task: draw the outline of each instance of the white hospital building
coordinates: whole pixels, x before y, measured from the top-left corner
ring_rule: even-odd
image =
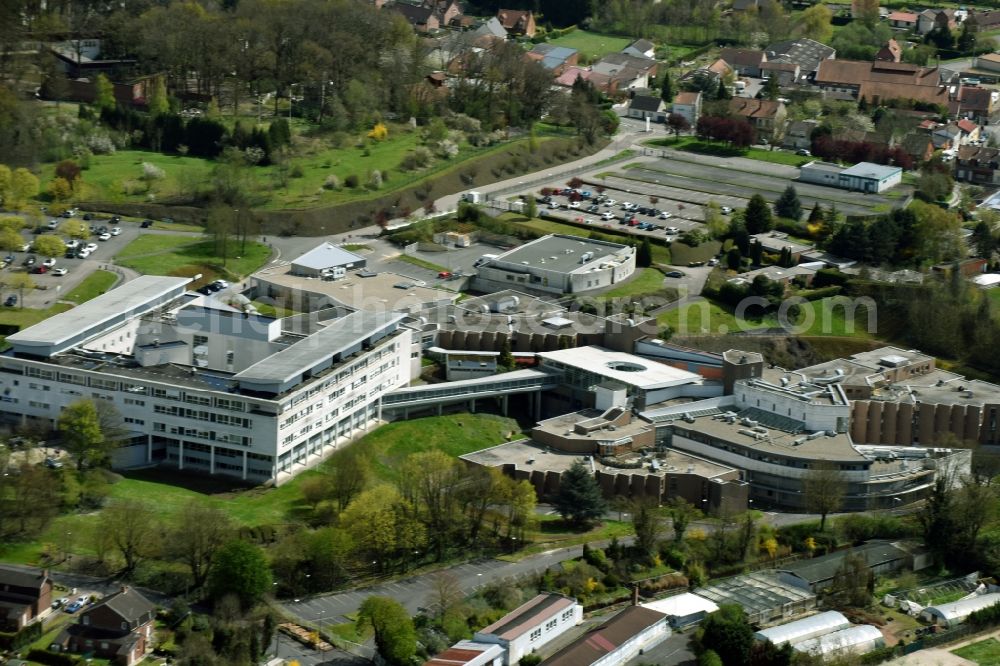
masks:
[[[115,451],[116,465],[166,464],[178,469],[229,475],[256,483],[282,480],[317,461],[380,418],[382,394],[408,384],[411,376],[411,332],[399,325],[404,315],[388,312],[315,313],[278,320],[242,312],[214,299],[186,290],[190,278],[142,276],[71,310],[7,337],[10,348],[0,355],[0,415],[10,422],[43,421],[55,425],[64,406],[83,398],[110,401],[119,411],[132,435],[129,445]]]

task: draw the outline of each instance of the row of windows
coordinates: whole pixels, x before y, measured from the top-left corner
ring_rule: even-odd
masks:
[[[226,433],[220,433],[215,431],[201,430],[194,428],[189,428],[157,422],[153,422],[153,431],[158,432],[184,436],[245,446],[251,446],[253,442],[251,437]]]

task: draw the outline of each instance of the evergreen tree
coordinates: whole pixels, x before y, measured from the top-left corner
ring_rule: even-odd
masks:
[[[956,43],[956,50],[964,54],[971,52],[974,48],[976,39],[974,34],[969,31],[968,23],[963,22],[961,31]]]
[[[716,93],[716,100],[728,100],[732,98],[732,96],[725,82],[724,78],[720,78],[718,87]]]
[[[993,235],[989,225],[984,221],[979,221],[973,230],[972,237],[972,244],[975,249],[978,256],[984,258],[989,259],[996,247],[996,240]]]
[[[169,112],[169,100],[163,76],[156,76],[153,81],[147,96],[147,108],[150,114],[154,116]]]
[[[511,349],[509,337],[505,337],[503,341],[498,359],[498,365],[505,370],[512,370],[515,366],[515,361]]]
[[[790,248],[784,246],[781,251],[778,263],[779,266],[787,268],[792,266],[793,264],[792,256]]]
[[[538,217],[538,212],[537,203],[533,195],[528,195],[526,199],[525,206],[525,214],[529,219]]]
[[[101,110],[114,108],[116,104],[113,85],[103,73],[99,73],[95,80],[95,91],[96,89],[94,104]]]
[[[744,212],[744,216],[747,232],[752,235],[762,233],[769,231],[773,228],[773,222],[771,210],[766,201],[760,194],[755,194],[750,199]]]
[[[648,237],[644,237],[637,250],[636,261],[636,265],[639,267],[649,267],[652,263],[652,250],[650,241]]]
[[[563,518],[580,527],[584,527],[602,516],[607,509],[607,504],[596,481],[591,473],[581,461],[577,460],[561,477],[559,488],[554,498],[553,505]]]
[[[779,198],[775,203],[775,213],[780,217],[787,218],[795,221],[799,221],[801,217],[802,211],[801,203],[798,197],[797,192],[794,186],[789,184]]]
[[[754,240],[750,248],[750,257],[752,265],[760,266],[762,263],[763,248],[762,243],[758,240]]]
[[[733,247],[726,253],[726,262],[729,269],[734,271],[739,270],[742,260],[742,255],[738,247]]]
[[[812,209],[808,218],[808,223],[811,224],[823,223],[825,220],[825,218],[821,203],[817,202],[813,209]]]
[[[676,93],[670,72],[666,70],[661,87],[661,98],[667,105],[671,105],[676,94]]]
[[[695,635],[695,641],[699,652],[715,651],[721,659],[726,666],[750,663],[750,655],[754,640],[753,631],[741,607],[736,604],[722,604],[718,610],[708,615],[701,623]]]
[[[764,94],[765,98],[772,101],[777,99],[780,95],[780,90],[777,77],[776,75],[772,75],[767,81],[764,88]]]

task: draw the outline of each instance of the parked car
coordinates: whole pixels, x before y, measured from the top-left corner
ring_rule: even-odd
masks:
[[[658,216],[660,219],[664,219],[664,220],[672,218],[672,214],[666,211],[661,211]]]
[[[797,155],[802,156],[810,157],[811,156],[811,152],[807,149],[802,148],[804,149],[798,149],[796,152]]]
[[[18,298],[16,295],[10,295],[5,299],[4,304],[7,307],[11,307],[17,304]]]
[[[220,289],[224,289],[229,287],[230,283],[225,280],[217,279],[212,284],[216,286]]]
[[[153,225],[153,221],[149,219],[146,219],[141,222],[140,227],[143,228],[148,228],[152,226]]]
[[[606,211],[601,214],[601,219],[605,221],[609,221],[614,219],[614,215],[611,211]]]
[[[106,233],[101,233],[98,237],[99,242],[100,241],[106,241],[110,240],[112,236],[111,235],[110,233],[104,232]]]
[[[80,241],[76,239],[71,239],[64,242],[66,249],[75,249],[80,246]]]
[[[53,219],[48,222],[47,227],[47,228],[52,230],[56,229],[59,225],[59,221],[55,219]]]
[[[85,247],[86,250],[90,252],[96,251],[98,249],[98,245],[94,243],[88,243]]]
[[[668,226],[666,229],[666,234],[670,235],[674,235],[679,233],[679,229],[677,227],[673,226]]]
[[[73,601],[64,608],[65,612],[71,614],[76,612],[80,610],[84,605],[77,601]]]
[[[121,217],[117,215],[110,217],[110,222],[115,223],[117,223],[116,224],[121,222]]]
[[[704,266],[706,262],[702,261],[692,261],[688,263],[689,268],[690,267],[697,267]]]
[[[681,278],[685,276],[683,272],[675,270],[664,273],[666,277],[677,278]]]
[[[36,262],[36,257],[33,255],[29,255],[22,261],[23,265],[29,267],[33,266]]]
[[[48,272],[49,268],[43,265],[38,265],[31,269],[31,272],[35,274],[44,274]]]
[[[604,201],[604,205],[610,207],[612,207],[616,205],[616,200],[609,198]]]
[[[731,214],[733,211],[732,207],[728,206],[721,206],[720,210],[722,214],[727,215]]]
[[[569,210],[570,209],[579,209],[581,204],[577,201],[571,201],[568,205]]]
[[[65,276],[68,272],[69,271],[65,268],[60,267],[52,270],[52,275],[62,277],[60,276]]]
[[[57,459],[53,457],[46,457],[44,461],[45,466],[51,469],[60,469],[63,467],[63,463]]]
[[[16,259],[15,255],[11,254],[9,254],[4,257],[4,261],[8,263],[13,263]]]
[[[42,265],[48,268],[51,268],[56,265],[56,259],[54,258],[49,257],[44,260]]]
[[[26,243],[21,246],[21,250],[22,252],[26,252],[30,251],[31,247],[31,243]]]
[[[92,252],[93,251],[87,248],[82,248],[76,252],[76,258],[85,259],[89,257]]]
[[[82,217],[83,220],[88,221],[92,220],[93,218],[92,214],[88,213],[85,213]]]
[[[69,599],[65,597],[57,599],[52,602],[52,608],[57,609],[66,605],[69,603]]]

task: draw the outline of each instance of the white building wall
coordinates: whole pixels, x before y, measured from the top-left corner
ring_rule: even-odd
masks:
[[[480,642],[500,644],[506,648],[504,665],[509,666],[518,662],[522,657],[535,651],[582,622],[583,616],[583,610],[581,604],[574,604],[569,607],[548,615],[529,630],[521,634],[512,641],[506,641],[494,635],[475,633],[473,640]],[[554,626],[549,626],[554,622]]]
[[[804,401],[791,394],[785,395],[777,391],[750,386],[745,382],[737,382],[733,390],[738,408],[756,407],[775,414],[804,422],[809,431],[843,431],[849,423],[852,408],[848,405],[817,404]]]
[[[667,618],[665,617],[658,622],[624,643],[616,650],[594,662],[589,666],[615,666],[626,663],[640,652],[654,647],[671,636],[671,630],[667,622]]]

